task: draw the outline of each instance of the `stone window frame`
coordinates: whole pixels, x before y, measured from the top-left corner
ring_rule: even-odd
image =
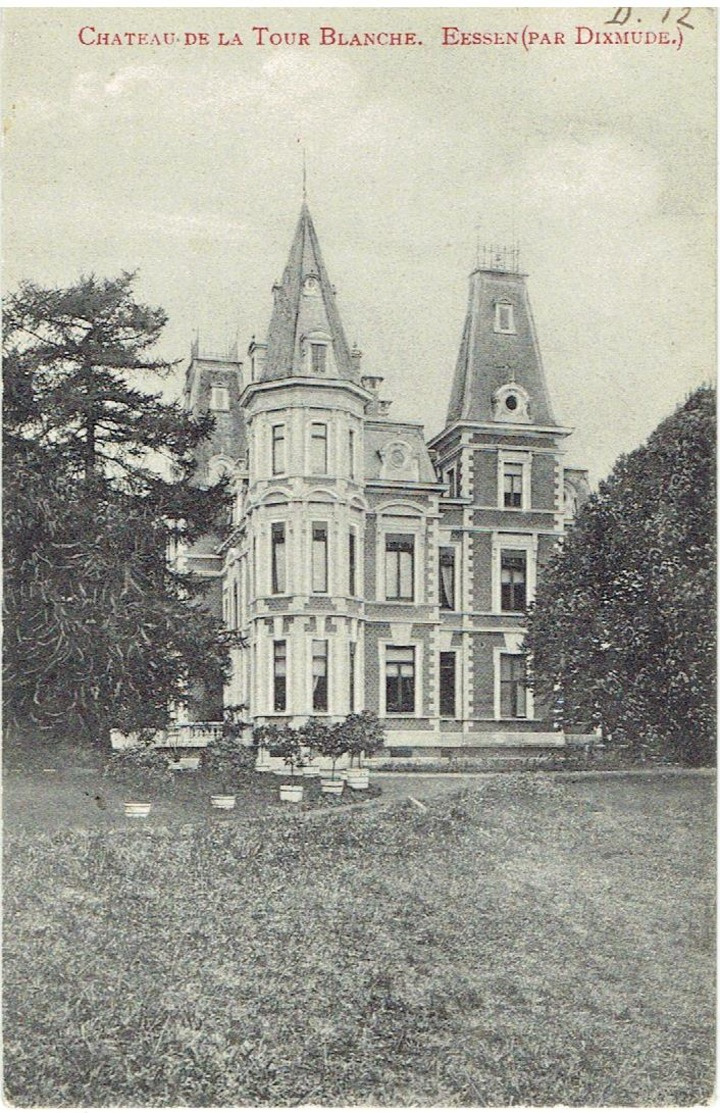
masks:
[[[271,425],[271,476],[282,476],[287,475],[288,449],[287,422],[273,422]],[[276,467],[276,450],[278,443],[283,445],[282,451],[283,459],[281,468]],[[281,430],[281,436],[276,437],[276,431]]]
[[[210,389],[209,410],[213,412],[229,412],[230,408],[230,394],[229,387],[224,383],[212,383]]]
[[[525,691],[526,707],[526,713],[524,717],[515,717],[508,719],[503,717],[501,711],[501,658],[506,655],[525,659],[527,672],[527,655],[521,651],[520,645],[523,635],[519,635],[515,638],[505,638],[505,644],[493,647],[494,679],[494,715],[495,721],[510,722],[526,722],[535,720],[535,713],[533,697],[531,689],[527,685]]]
[[[455,542],[441,538],[438,543],[437,554],[438,594],[437,602],[441,613],[448,614],[456,613],[462,610],[461,601],[460,582],[462,555],[462,546],[460,542]],[[453,550],[453,598],[451,607],[443,607],[441,601],[441,552],[445,549]]]
[[[460,709],[461,705],[460,666],[461,652],[457,647],[446,649],[438,650],[438,687],[437,694],[438,718],[455,721],[461,718]],[[441,688],[442,667],[441,667],[442,657],[452,655],[454,661],[453,678],[453,715],[444,714],[441,708],[442,693]]]
[[[314,379],[326,380],[335,376],[336,372],[334,361],[334,353],[332,337],[329,333],[322,329],[314,329],[301,337],[301,358],[305,376]],[[313,350],[321,347],[325,349],[324,369],[319,373],[313,369]]]
[[[308,424],[307,437],[307,459],[308,463],[307,472],[307,476],[311,479],[329,476],[331,467],[330,452],[330,424],[328,420],[318,420],[311,418]],[[313,432],[313,427],[322,428],[325,430],[324,442],[325,446],[325,471],[317,471],[313,470],[313,441],[324,439],[319,437],[315,438]]]
[[[516,335],[517,331],[515,323],[514,302],[501,298],[495,302],[494,329],[495,333],[507,335]]]
[[[515,513],[532,510],[532,453],[499,449],[498,454],[498,469],[497,480],[498,508],[505,510],[509,510]],[[504,495],[505,466],[508,464],[521,465],[522,471],[521,505],[517,508],[505,507]]]
[[[309,594],[314,596],[321,595],[330,595],[332,561],[330,551],[331,523],[328,519],[314,518],[310,521],[309,538],[309,545],[310,549],[308,566],[310,570]],[[325,528],[325,588],[317,591],[314,586],[315,563],[314,558],[314,531],[316,527]]]
[[[537,566],[538,538],[536,534],[514,534],[495,531],[492,536],[492,569],[491,573],[492,593],[492,613],[497,615],[514,616],[524,612],[503,611],[501,607],[501,552],[507,550],[522,550],[526,555],[526,607],[534,600],[537,580]]]
[[[426,601],[425,581],[426,561],[432,557],[427,542],[427,522],[425,509],[412,503],[397,503],[393,502],[376,508],[375,569],[375,597],[378,602],[385,602],[396,607],[413,607]],[[413,600],[388,599],[385,580],[385,565],[386,537],[387,533],[412,533],[415,540],[414,559]]]
[[[290,564],[288,559],[289,541],[289,522],[285,517],[271,520],[269,526],[269,538],[268,583],[268,595],[274,597],[281,597],[289,595],[289,570]],[[275,528],[281,526],[283,530],[284,562],[284,585],[282,589],[275,590],[276,579],[275,572],[275,547],[274,536]]]
[[[423,641],[411,637],[407,639],[403,639],[401,643],[392,638],[380,639],[378,643],[379,673],[379,717],[392,719],[409,718],[423,718],[422,705],[423,677]],[[387,710],[387,671],[387,648],[401,649],[411,647],[414,651],[414,690],[413,694],[414,706],[412,711],[401,711],[395,712]]]

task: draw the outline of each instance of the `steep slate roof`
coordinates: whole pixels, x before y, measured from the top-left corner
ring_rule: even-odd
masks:
[[[493,395],[500,387],[512,381],[527,390],[531,423],[535,425],[556,425],[547,388],[524,275],[506,271],[478,268],[471,275],[468,307],[447,415],[447,425],[456,421],[489,422],[493,420]],[[495,332],[495,306],[499,302],[513,305],[515,332],[511,334]]]
[[[194,415],[206,414],[210,408],[212,386],[225,386],[228,391],[229,408],[225,411],[214,411],[215,425],[211,435],[200,443],[195,450],[195,457],[199,464],[197,478],[204,482],[206,478],[204,469],[210,459],[217,455],[223,455],[232,460],[244,459],[247,446],[247,436],[245,415],[239,401],[243,386],[242,362],[235,360],[197,355],[193,355],[187,374],[187,386],[184,406]]]
[[[359,384],[359,375],[352,367],[349,349],[337,307],[334,290],[331,284],[323,261],[317,236],[307,204],[303,202],[288,260],[281,283],[274,288],[275,301],[267,338],[267,351],[261,380],[271,380],[309,374],[301,361],[301,339],[311,331],[326,332],[331,338],[335,364],[338,378],[348,379]],[[303,294],[303,281],[311,274],[319,280],[319,295],[309,296]]]

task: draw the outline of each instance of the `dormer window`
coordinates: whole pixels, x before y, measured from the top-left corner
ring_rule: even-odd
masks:
[[[495,318],[494,329],[496,333],[513,334],[516,332],[514,318],[514,307],[511,303],[503,302],[497,302],[495,305]]]
[[[327,370],[327,345],[322,343],[311,343],[310,348],[311,370],[313,375],[324,376]]]
[[[319,278],[313,274],[308,274],[303,281],[303,294],[307,296],[319,297],[321,292]]]
[[[528,394],[520,384],[511,382],[502,386],[494,393],[492,401],[493,407],[493,419],[498,422],[521,423],[530,423],[531,419],[529,411],[529,404],[530,400]]]
[[[225,412],[229,411],[229,392],[227,387],[218,385],[211,386],[210,407],[211,410],[219,412]]]
[[[379,450],[382,461],[380,478],[395,480],[404,479],[418,481],[420,477],[419,472],[419,465],[417,449],[408,441],[394,440],[386,443]]]

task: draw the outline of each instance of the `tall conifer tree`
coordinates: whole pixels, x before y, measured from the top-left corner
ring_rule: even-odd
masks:
[[[98,738],[112,725],[128,729],[164,723],[171,703],[184,700],[191,678],[215,683],[227,664],[218,622],[201,606],[202,585],[170,568],[166,558],[168,543],[190,541],[212,530],[226,510],[228,495],[222,484],[205,491],[193,484],[193,450],[212,427],[212,418],[197,421],[147,387],[147,377],[166,374],[172,366],[151,354],[166,322],[164,311],[139,304],[133,298],[133,274],[109,280],[87,277],[68,289],[50,290],[26,282],[6,303],[4,351],[5,613],[5,703],[12,719]]]

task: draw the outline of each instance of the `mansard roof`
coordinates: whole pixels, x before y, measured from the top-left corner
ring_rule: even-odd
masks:
[[[306,343],[315,339],[324,340],[331,349],[332,360],[325,377],[348,379],[359,384],[361,378],[354,367],[336,303],[335,291],[330,281],[323,261],[318,239],[307,204],[303,202],[288,260],[281,282],[274,287],[275,300],[267,337],[267,352],[260,380],[269,380],[308,375],[308,363],[305,350]]]
[[[524,275],[511,270],[478,267],[471,275],[468,306],[447,415],[447,425],[458,421],[489,422],[497,419],[496,396],[501,387],[514,384],[527,394],[527,425],[556,426],[547,387]]]

